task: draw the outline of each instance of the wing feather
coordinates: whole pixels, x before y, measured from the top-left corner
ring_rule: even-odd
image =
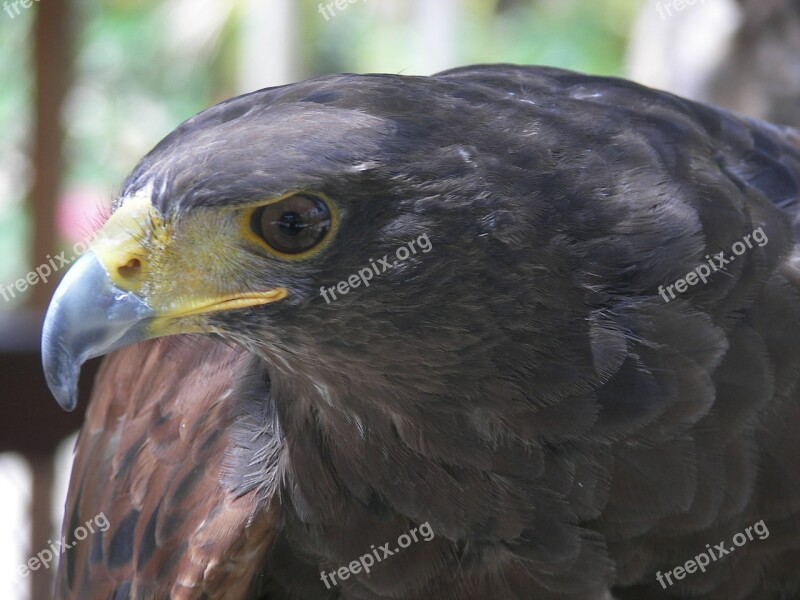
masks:
[[[115,353],[104,362],[96,382],[86,420],[78,442],[66,506],[63,533],[71,545],[76,528],[102,515],[95,534],[85,541],[78,541],[62,557],[57,578],[57,598],[75,600],[117,598],[228,599],[247,598],[266,556],[275,528],[277,509],[261,490],[232,491],[225,479],[225,459],[237,444],[235,433],[243,395],[240,383],[252,364],[248,354],[213,337],[183,337],[149,342]]]

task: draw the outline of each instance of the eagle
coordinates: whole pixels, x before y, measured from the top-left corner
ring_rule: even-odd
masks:
[[[621,80],[543,67],[483,64],[426,76],[336,74],[234,97],[192,117],[155,146],[129,175],[92,244],[62,279],[45,317],[41,354],[49,386],[62,408],[73,410],[82,362],[106,354],[77,444],[64,518],[55,597],[66,600],[444,600],[655,599],[786,600],[800,598],[800,269],[797,254],[800,133]]]

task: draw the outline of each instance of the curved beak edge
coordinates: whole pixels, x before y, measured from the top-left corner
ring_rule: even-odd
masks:
[[[50,390],[62,408],[71,412],[77,406],[78,384],[81,367],[86,361],[149,338],[148,327],[155,314],[139,296],[121,289],[115,285],[94,253],[89,250],[70,268],[54,294],[44,320],[41,351],[45,377]]]

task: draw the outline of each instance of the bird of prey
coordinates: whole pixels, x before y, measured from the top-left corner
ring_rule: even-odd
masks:
[[[800,597],[800,272],[796,250],[800,169],[800,134],[620,80],[545,68],[496,65],[461,68],[429,77],[337,74],[233,98],[187,120],[143,158],[124,184],[108,221],[59,286],[46,316],[42,356],[50,387],[63,408],[73,409],[80,366],[86,359],[113,352],[100,371],[77,448],[63,526],[66,549],[57,572],[58,599],[426,600],[653,599],[788,600]],[[101,513],[110,525],[79,540],[73,533]]]

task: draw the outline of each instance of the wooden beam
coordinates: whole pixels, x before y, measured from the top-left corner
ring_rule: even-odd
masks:
[[[54,255],[58,244],[56,228],[56,209],[62,181],[64,134],[61,121],[62,108],[71,80],[72,50],[70,29],[72,4],[70,0],[55,0],[37,3],[33,29],[33,61],[35,68],[34,127],[32,151],[32,162],[35,174],[28,201],[33,219],[33,242],[32,263],[36,266],[45,262],[47,255]],[[50,505],[52,496],[53,453],[26,454],[33,474],[30,541],[31,551],[35,553],[48,546],[47,542],[53,534]],[[52,569],[38,569],[30,574],[31,598],[52,598]],[[54,281],[51,285],[35,285],[29,301],[34,310],[44,311],[53,290]],[[40,431],[39,436],[48,436],[46,432]],[[18,398],[23,404],[26,399]]]
[[[51,516],[51,510],[54,455],[45,456],[29,457],[28,461],[32,472],[31,529],[31,557],[49,547],[48,541],[54,537],[54,529]],[[53,598],[54,566],[48,568],[40,568],[30,573],[30,587],[31,599]]]
[[[63,132],[61,120],[62,106],[70,84],[72,63],[72,38],[69,25],[72,21],[71,0],[54,0],[35,4],[36,10],[33,39],[35,72],[34,127],[32,151],[32,162],[35,174],[28,201],[33,219],[33,265],[45,263],[47,254],[54,254],[58,243],[55,222],[56,207],[61,185],[63,166]],[[32,294],[29,301],[32,308],[44,310],[49,302],[55,282],[33,286]]]

